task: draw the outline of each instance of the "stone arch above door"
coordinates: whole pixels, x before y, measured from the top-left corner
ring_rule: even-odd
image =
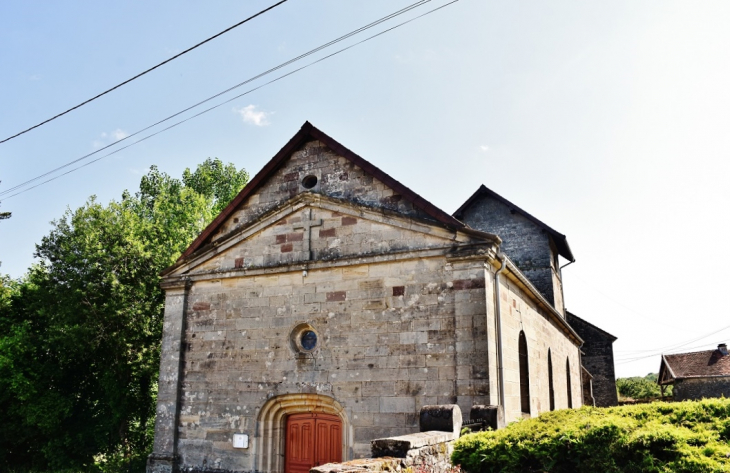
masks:
[[[352,444],[353,440],[352,429],[345,410],[336,400],[331,397],[318,394],[284,394],[270,399],[264,404],[258,414],[255,440],[256,470],[260,472],[271,473],[284,473],[284,460],[287,415],[301,413],[323,413],[337,416],[341,419],[343,432],[342,445],[342,454],[343,462],[351,459]]]

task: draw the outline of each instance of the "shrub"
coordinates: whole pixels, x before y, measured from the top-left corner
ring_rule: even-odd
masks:
[[[650,373],[644,377],[617,378],[616,382],[617,390],[620,400],[635,399],[633,400],[652,399],[661,397],[661,389],[657,382],[658,375],[655,373]],[[673,386],[670,385],[665,388],[665,396],[671,396]]]
[[[730,471],[730,399],[714,399],[676,403],[658,403],[607,408],[584,407],[576,410],[564,410],[546,413],[536,418],[516,422],[500,430],[465,435],[456,442],[452,462],[470,473],[505,472],[698,472],[706,473]]]

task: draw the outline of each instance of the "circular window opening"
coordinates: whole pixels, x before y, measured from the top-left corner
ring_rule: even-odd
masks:
[[[307,189],[311,189],[312,188],[317,184],[318,180],[316,176],[312,175],[307,175],[309,176],[304,177],[302,181],[302,186]]]
[[[319,338],[317,333],[313,327],[306,323],[302,323],[293,328],[290,336],[290,340],[293,350],[302,354],[313,352],[318,348],[318,344]]]
[[[309,351],[313,350],[316,346],[317,342],[317,335],[314,331],[310,330],[305,330],[300,337],[300,343],[303,349]]]

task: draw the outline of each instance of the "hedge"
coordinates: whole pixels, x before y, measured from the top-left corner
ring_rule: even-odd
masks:
[[[499,430],[465,435],[455,443],[452,463],[471,473],[504,472],[696,472],[730,472],[730,398],[674,403],[658,402],[650,404],[605,408],[586,407],[545,413],[536,418],[519,421]]]

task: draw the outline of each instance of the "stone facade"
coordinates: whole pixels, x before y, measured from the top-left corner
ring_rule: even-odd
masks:
[[[342,460],[368,457],[372,439],[410,434],[418,429],[418,410],[429,404],[456,404],[466,413],[475,405],[502,405],[506,422],[521,419],[518,338],[524,330],[529,350],[531,415],[549,409],[547,352],[553,357],[556,408],[566,408],[570,389],[574,407],[581,406],[580,338],[511,260],[498,279],[500,238],[465,227],[315,129],[306,128],[261,172],[179,261],[163,275],[163,286],[167,293],[154,452],[148,463],[148,471],[283,472],[286,416],[299,412],[320,412],[342,420]],[[233,434],[248,436],[248,448],[233,448]],[[309,350],[300,337],[305,332],[316,338],[316,346]],[[504,380],[505,399],[499,399],[500,371]],[[497,365],[501,339],[503,370]],[[500,298],[501,314],[496,314],[496,297]],[[497,318],[501,321],[501,337],[497,336]],[[569,387],[566,366],[571,371]]]
[[[214,241],[244,226],[304,191],[309,191],[368,207],[389,210],[402,215],[427,220],[432,219],[429,215],[375,177],[366,173],[363,169],[317,140],[312,140],[300,147],[264,184],[219,227],[212,237]],[[244,267],[263,265],[263,258],[253,258],[243,261]],[[309,189],[304,187],[302,181],[305,176],[316,176],[316,184]]]
[[[705,378],[688,378],[676,380],[673,385],[673,398],[676,401],[693,400],[699,400],[705,398],[717,398],[721,397],[730,398],[730,376],[725,377]]]
[[[566,317],[568,322],[584,341],[582,363],[592,376],[592,393],[597,407],[606,407],[618,405],[618,399],[615,374],[613,348],[613,343],[617,338],[572,313],[567,310]]]
[[[558,259],[559,250],[557,244],[564,242],[564,237],[516,206],[482,186],[454,215],[473,228],[499,235],[502,240],[501,251],[508,255],[521,271],[550,303],[560,312],[564,311],[562,281]],[[562,255],[572,261],[572,255],[565,242]]]

